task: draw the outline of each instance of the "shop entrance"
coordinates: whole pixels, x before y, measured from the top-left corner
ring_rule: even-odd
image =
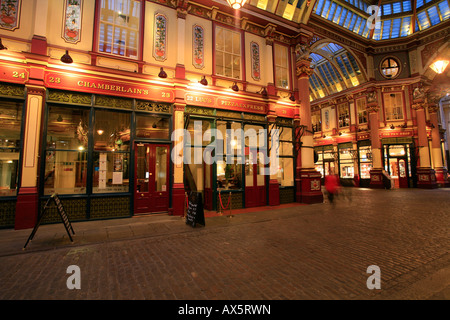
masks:
[[[386,162],[385,169],[390,175],[394,182],[396,188],[409,188],[410,168],[410,150],[409,145],[384,145],[385,160]]]
[[[265,175],[263,175],[264,166],[264,162],[260,158],[263,154],[254,150],[250,148],[246,148],[245,167],[245,207],[253,207],[262,206],[266,205],[266,196]]]
[[[170,146],[166,145],[143,143],[137,143],[135,146],[135,179],[134,202],[134,213],[137,214],[161,212],[167,212],[169,207],[169,166]]]

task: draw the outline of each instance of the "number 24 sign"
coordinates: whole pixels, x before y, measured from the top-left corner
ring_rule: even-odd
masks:
[[[19,83],[23,84],[27,82],[29,78],[29,73],[28,69],[20,67],[9,66],[3,65],[0,64],[0,77],[2,81],[9,82]]]

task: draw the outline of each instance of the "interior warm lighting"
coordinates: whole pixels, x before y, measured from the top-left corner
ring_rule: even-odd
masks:
[[[79,146],[78,149],[79,151],[83,151],[84,149],[84,147],[83,146]]]
[[[439,74],[442,74],[446,68],[450,61],[448,60],[438,60],[434,62],[430,65],[430,68],[434,71]]]
[[[6,48],[2,43],[1,37],[0,39],[0,50],[7,50],[7,46]]]
[[[73,63],[73,60],[69,54],[67,49],[65,53],[63,56],[62,56],[60,60],[64,63],[69,64]]]
[[[228,4],[234,9],[240,9],[246,2],[246,0],[227,0]]]
[[[98,132],[97,133],[98,135],[102,135],[104,132],[104,131],[100,129],[96,131]]]
[[[233,86],[231,88],[233,91],[238,92],[239,90],[239,88],[236,82],[234,82]]]
[[[161,66],[160,71],[158,75],[160,78],[167,78],[167,73],[163,70],[163,66],[162,68]]]

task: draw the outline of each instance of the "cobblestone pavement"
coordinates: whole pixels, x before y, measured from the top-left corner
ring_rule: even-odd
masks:
[[[231,218],[226,216],[206,218],[206,227],[188,227],[181,218],[163,215],[105,221],[72,223],[76,232],[74,244],[69,242],[62,224],[42,225],[25,251],[21,250],[31,230],[0,230],[0,299],[144,299],[173,300],[220,299],[245,300],[372,299],[450,299],[450,267],[449,242],[450,189],[426,190],[413,189],[391,190],[345,189],[351,195],[345,199],[341,196],[334,207],[328,203],[278,208],[268,211],[237,214]],[[81,276],[81,289],[68,290],[66,283],[70,274],[65,272],[70,265],[79,265]],[[368,290],[366,283],[370,275],[366,269],[371,265],[379,266],[381,273],[381,289]]]

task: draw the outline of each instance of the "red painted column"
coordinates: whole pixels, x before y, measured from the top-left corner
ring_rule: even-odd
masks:
[[[377,96],[377,92],[374,88],[370,88],[367,92],[367,108],[369,115],[370,134],[371,140],[372,164],[372,168],[370,171],[370,188],[384,188],[382,174],[383,167],[382,166],[382,154],[380,137],[379,130],[379,108]]]
[[[296,201],[310,204],[323,202],[323,195],[321,189],[321,174],[315,170],[314,163],[313,135],[312,130],[311,111],[309,93],[309,77],[313,71],[310,66],[311,58],[301,58],[297,60],[296,67],[298,94],[298,98],[301,102],[299,113],[301,121],[295,120],[296,124],[300,123],[303,128],[296,126],[297,134],[299,129],[303,134],[300,140],[301,144],[296,145],[298,151],[297,156],[297,160],[296,175],[295,179],[296,183]]]
[[[277,177],[278,172],[270,175],[269,184],[269,193],[268,197],[270,206],[275,206],[280,204],[280,194],[279,185]],[[275,124],[276,119],[276,115],[272,105],[270,105],[269,108],[269,113],[267,116],[269,128],[273,127]],[[271,152],[275,152],[275,148],[271,147],[270,145],[271,151]]]

